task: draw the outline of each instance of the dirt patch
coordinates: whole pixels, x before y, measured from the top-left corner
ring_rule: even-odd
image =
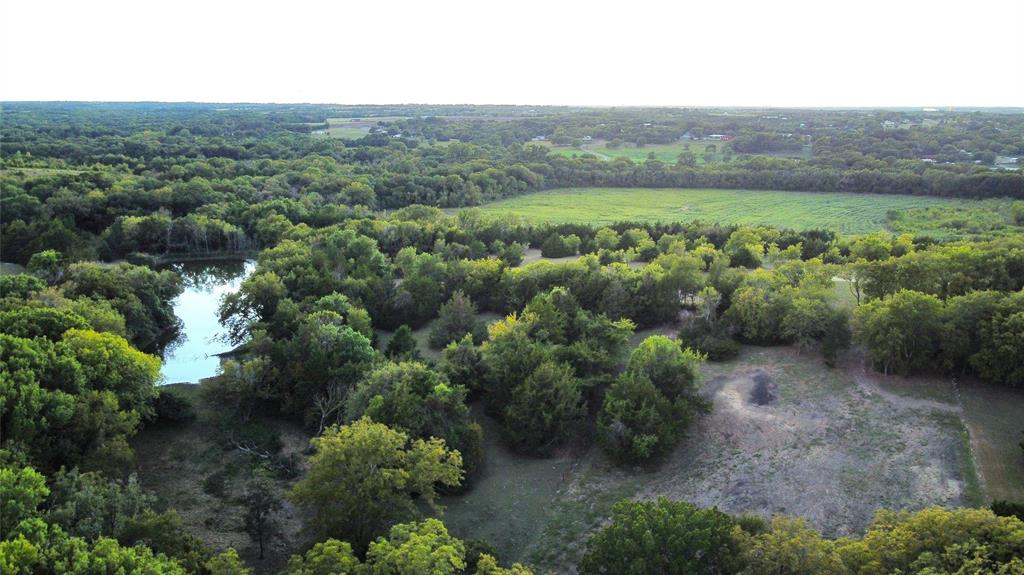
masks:
[[[891,401],[880,394],[865,396],[851,373],[816,366],[818,359],[803,357],[788,349],[762,349],[745,355],[716,382],[712,413],[699,422],[689,441],[666,462],[658,477],[640,492],[645,497],[664,495],[736,513],[753,512],[767,517],[777,512],[803,516],[829,536],[861,532],[879,507],[915,509],[934,504],[960,506],[963,481],[957,430],[960,421],[945,408],[937,410],[931,401]]]
[[[754,405],[761,406],[769,405],[777,399],[776,394],[776,386],[770,375],[762,370],[758,370],[752,377],[753,383],[753,388],[750,394],[750,400]]]

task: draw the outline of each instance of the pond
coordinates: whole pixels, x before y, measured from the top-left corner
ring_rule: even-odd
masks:
[[[178,335],[163,350],[162,376],[165,384],[188,382],[197,383],[202,379],[216,375],[220,364],[218,354],[228,351],[233,347],[223,338],[226,330],[218,321],[218,309],[221,298],[226,294],[236,291],[242,282],[255,268],[255,262],[250,260],[218,260],[214,261],[192,261],[172,264],[168,267],[181,275],[185,290],[173,302],[174,312],[182,323]]]

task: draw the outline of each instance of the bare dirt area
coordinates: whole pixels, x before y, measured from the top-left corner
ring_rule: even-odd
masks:
[[[658,477],[641,491],[641,497],[664,495],[704,506],[715,506],[732,513],[755,513],[766,517],[776,513],[799,515],[831,537],[862,531],[878,507],[915,509],[934,504],[960,505],[963,484],[956,416],[949,416],[952,406],[933,401],[866,393],[856,380],[872,376],[813,367],[814,359],[798,356],[789,349],[746,350],[743,359],[708,379],[706,386],[715,406],[711,414],[700,421],[690,440],[666,462]]]
[[[737,360],[704,365],[704,392],[713,403],[713,411],[699,420],[681,446],[665,460],[650,469],[618,469],[594,448],[580,458],[568,483],[548,514],[546,531],[526,556],[540,567],[570,573],[583,548],[586,533],[602,523],[614,501],[625,497],[648,499],[663,496],[733,513],[751,513],[767,517],[780,513],[803,517],[830,537],[862,532],[878,508],[919,509],[930,505],[957,506],[964,504],[965,470],[974,469],[964,463],[971,457],[964,444],[958,405],[930,396],[921,397],[914,383],[897,392],[891,389],[900,382],[881,381],[857,363],[829,370],[815,354],[798,354],[794,348],[745,348]]]

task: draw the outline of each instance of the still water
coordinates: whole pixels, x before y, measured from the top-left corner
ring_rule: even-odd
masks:
[[[231,350],[231,345],[222,339],[226,329],[218,322],[218,306],[223,295],[236,291],[244,278],[255,269],[255,261],[231,260],[213,261],[185,262],[168,266],[181,275],[185,288],[182,294],[173,301],[174,312],[181,321],[181,328],[177,337],[163,349],[162,373],[165,383],[198,382],[217,373],[220,360],[216,354]]]

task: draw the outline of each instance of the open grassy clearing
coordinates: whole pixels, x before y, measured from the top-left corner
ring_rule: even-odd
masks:
[[[729,224],[761,224],[798,229],[826,228],[849,234],[867,233],[887,229],[887,211],[934,206],[971,207],[971,201],[945,198],[870,194],[702,189],[593,188],[566,188],[528,194],[487,204],[480,207],[488,214],[510,214],[541,222],[573,222],[600,224],[626,220],[654,222],[689,221],[699,220]]]
[[[186,422],[148,426],[130,441],[136,455],[139,480],[143,487],[159,495],[161,504],[176,509],[192,533],[217,551],[233,546],[257,573],[275,573],[283,568],[289,556],[300,551],[306,542],[302,528],[304,518],[299,510],[287,501],[286,494],[298,479],[274,481],[277,494],[283,505],[277,516],[282,527],[283,535],[269,543],[264,561],[258,560],[258,551],[244,530],[244,507],[241,501],[255,458],[229,446],[217,426],[215,416],[199,399],[199,385],[174,383],[175,390],[191,398],[197,409],[197,419]],[[254,423],[280,433],[282,445],[281,455],[292,455],[304,462],[303,453],[308,445],[308,436],[298,425],[276,419],[257,417]]]
[[[490,445],[488,465],[492,466],[468,495],[448,498],[446,521],[456,534],[485,533],[508,560],[527,560],[542,568],[568,573],[582,552],[582,540],[607,516],[612,504],[623,497],[648,498],[664,495],[735,513],[750,512],[766,516],[776,513],[798,514],[829,535],[855,533],[863,529],[878,507],[917,509],[932,504],[957,506],[966,503],[968,478],[957,405],[918,395],[918,385],[882,393],[883,382],[857,362],[837,370],[827,369],[814,354],[799,355],[794,349],[745,347],[737,360],[703,366],[705,394],[715,403],[712,413],[700,419],[687,440],[670,456],[653,469],[622,469],[611,464],[595,445],[586,449],[569,446],[554,458],[537,460],[515,457],[499,444]],[[759,386],[775,399],[760,406],[753,396]]]
[[[370,129],[379,123],[404,119],[404,117],[392,116],[383,116],[381,117],[353,118],[328,118],[326,121],[329,127],[325,130],[318,130],[313,132],[313,136],[343,139],[358,139],[368,134]]]
[[[683,151],[690,151],[693,155],[698,166],[709,162],[722,162],[724,157],[723,152],[729,142],[705,140],[686,140],[665,144],[650,144],[639,147],[630,143],[617,147],[608,147],[607,142],[599,140],[576,147],[570,146],[555,146],[547,142],[531,142],[549,147],[553,154],[571,156],[583,154],[590,155],[606,160],[613,160],[617,158],[627,158],[635,162],[643,162],[651,158],[667,163],[675,163]],[[793,157],[810,157],[810,148],[806,146],[803,151],[790,153],[768,154],[757,154],[762,155]],[[709,153],[708,146],[714,146],[714,151]],[[733,154],[739,156],[748,154]]]
[[[888,227],[895,232],[943,238],[958,236],[970,237],[974,239],[990,239],[996,237],[1023,234],[1024,230],[1016,221],[1015,207],[1023,203],[1002,199],[974,200],[966,205],[954,206],[938,205],[894,211],[889,218]]]

